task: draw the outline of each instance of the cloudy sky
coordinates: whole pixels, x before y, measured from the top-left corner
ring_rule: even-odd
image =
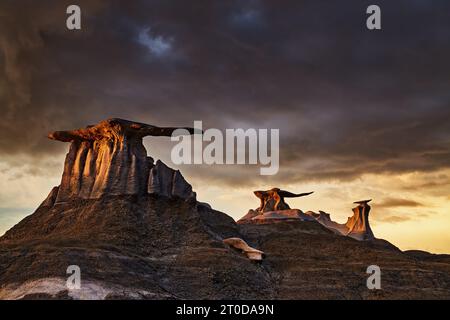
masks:
[[[387,239],[403,249],[413,248],[450,253],[450,55],[450,2],[442,0],[375,1],[382,9],[382,31],[369,31],[366,27],[366,8],[374,1],[205,1],[50,1],[0,0],[0,234],[32,212],[59,181],[68,145],[46,139],[47,132],[82,127],[110,117],[118,117],[163,126],[192,126],[194,120],[202,120],[205,128],[280,128],[280,170],[277,175],[261,177],[256,166],[175,166],[169,156],[173,143],[167,138],[146,138],[145,143],[150,155],[180,169],[197,192],[199,199],[237,219],[259,203],[251,191],[276,186],[296,192],[315,191],[310,197],[291,200],[291,206],[306,210],[325,210],[338,222],[345,222],[355,200],[374,198],[371,221],[376,236]],[[66,6],[75,3],[82,9],[82,30],[72,32],[66,28]]]

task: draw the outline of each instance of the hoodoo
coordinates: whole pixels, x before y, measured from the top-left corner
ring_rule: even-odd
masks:
[[[347,222],[344,224],[340,224],[335,222],[331,220],[330,215],[322,211],[318,214],[311,212],[306,213],[314,216],[319,223],[338,234],[350,237],[360,241],[369,240],[374,240],[375,238],[370,226],[369,221],[369,213],[371,207],[367,204],[372,200],[364,200],[353,202],[359,205],[352,209],[353,213],[353,216],[348,218]]]
[[[354,202],[359,205],[352,209],[354,214],[345,224],[340,224],[331,220],[330,214],[320,211],[317,213],[308,210],[305,214],[301,209],[291,209],[289,205],[285,202],[284,198],[289,198],[306,196],[312,194],[313,192],[295,194],[278,188],[273,188],[266,191],[254,191],[254,193],[260,200],[260,206],[256,209],[250,209],[246,215],[237,221],[238,224],[245,224],[249,223],[264,224],[285,221],[293,221],[297,220],[306,221],[316,221],[328,229],[337,234],[351,237],[357,240],[371,240],[375,239],[374,235],[370,227],[368,215],[371,207],[367,204],[372,200],[365,200]]]
[[[283,210],[290,209],[289,205],[285,202],[284,198],[288,198],[301,197],[309,195],[314,192],[295,194],[288,191],[282,190],[278,188],[273,188],[266,191],[254,191],[254,193],[261,201],[260,207],[255,211],[261,212],[265,212],[279,210]]]
[[[346,224],[339,224],[331,220],[330,215],[322,211],[316,213],[292,208],[285,202],[286,198],[306,196],[311,193],[294,193],[277,188],[255,192],[261,203],[237,223],[229,216],[196,199],[191,186],[178,171],[148,157],[141,139],[147,135],[171,135],[176,128],[162,128],[120,119],[110,119],[93,126],[71,131],[57,131],[48,135],[52,139],[70,143],[70,150],[66,157],[61,185],[53,189],[36,211],[22,220],[0,237],[0,299],[262,299],[335,299],[432,298],[449,299],[449,256],[401,251],[387,241],[375,238],[370,228],[368,200],[358,202]],[[383,290],[375,291],[366,289],[366,267],[375,263],[383,267]],[[80,290],[67,287],[67,268],[74,265],[80,267],[82,279]],[[442,280],[429,282],[432,277]],[[191,128],[185,134],[195,133]]]
[[[345,225],[347,227],[348,231],[347,235],[359,240],[372,240],[375,238],[373,233],[370,227],[369,220],[369,214],[371,207],[367,204],[372,200],[362,200],[364,201],[359,201],[353,202],[359,205],[352,209],[354,215],[349,219]]]
[[[272,290],[269,279],[251,260],[261,260],[263,252],[248,245],[232,218],[204,203],[197,202],[191,186],[178,171],[148,156],[142,140],[146,136],[170,136],[178,128],[163,128],[120,119],[110,119],[85,128],[68,131],[58,131],[48,134],[51,139],[70,143],[70,149],[66,157],[61,184],[54,188],[34,213],[28,216],[5,233],[0,240],[0,299],[17,299],[33,297],[87,299],[111,299],[116,297],[131,299],[204,298],[221,298],[230,297],[243,298],[270,297]],[[66,271],[69,265],[79,266],[83,277],[81,290],[66,289]],[[251,292],[245,287],[239,285],[227,287],[217,286],[218,281],[229,278],[252,288]],[[244,255],[231,248],[224,240],[232,238],[239,242],[232,242]],[[185,128],[188,134],[198,133],[195,129]]]
[[[302,193],[297,194],[277,188],[273,188],[266,191],[254,191],[255,196],[260,199],[260,206],[256,209],[250,209],[246,215],[236,222],[240,224],[247,223],[260,223],[273,222],[289,220],[314,220],[314,218],[306,215],[299,209],[291,209],[289,205],[285,202],[284,198],[304,197],[311,194],[314,192]]]
[[[101,122],[95,125],[80,129],[68,131],[54,131],[47,136],[51,139],[71,143],[69,152],[66,156],[61,184],[56,192],[55,203],[63,202],[75,197],[86,199],[96,199],[106,194],[111,195],[127,195],[153,193],[169,196],[178,196],[184,198],[195,197],[191,187],[185,180],[179,171],[175,171],[158,161],[154,165],[154,160],[148,156],[142,141],[144,136],[171,136],[174,130],[180,128],[164,127],[157,127],[151,125],[113,118]],[[194,133],[194,128],[182,128],[187,130],[190,134]]]

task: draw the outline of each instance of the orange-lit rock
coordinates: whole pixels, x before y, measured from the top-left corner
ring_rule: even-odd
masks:
[[[97,125],[70,131],[54,131],[47,136],[51,139],[71,143],[70,148],[65,160],[63,176],[56,198],[56,202],[63,202],[75,197],[87,199],[94,199],[99,198],[103,195],[127,195],[153,193],[169,196],[178,196],[184,198],[195,197],[191,187],[184,179],[179,171],[174,170],[166,166],[159,160],[155,165],[152,158],[147,156],[147,152],[142,142],[142,138],[149,135],[154,136],[171,136],[172,132],[179,128],[162,128],[126,120],[113,118],[101,122]],[[193,134],[194,129],[183,127]]]
[[[372,240],[375,238],[370,226],[369,221],[369,214],[371,207],[367,204],[372,200],[365,200],[363,201],[354,202],[359,205],[355,207],[352,210],[354,214],[352,217],[350,217],[345,225],[347,227],[348,231],[347,235],[358,240]]]
[[[263,213],[259,213],[251,209],[248,214],[237,221],[238,224],[249,223],[258,223],[256,224],[273,223],[279,221],[299,220],[304,221],[314,221],[315,218],[302,212],[301,210],[297,209],[288,209],[284,210],[280,210],[268,211]]]
[[[319,215],[313,212],[307,212],[308,215],[314,216],[319,223],[338,234],[348,236],[358,240],[371,240],[376,239],[371,229],[369,222],[369,213],[371,207],[367,204],[372,200],[364,200],[355,202],[353,202],[359,205],[352,209],[353,213],[353,216],[348,218],[347,222],[344,224],[340,224],[335,222],[331,220],[330,215],[322,211],[319,211]]]
[[[304,193],[296,194],[277,188],[273,188],[266,191],[254,191],[255,196],[257,196],[260,200],[260,207],[255,210],[261,213],[271,211],[281,210],[285,210],[290,209],[289,205],[283,199],[289,197],[289,198],[300,197],[306,196],[312,194],[313,192]]]
[[[358,240],[374,240],[375,238],[370,226],[368,217],[371,207],[367,204],[372,200],[357,201],[358,206],[352,209],[354,214],[348,220],[344,225],[331,220],[330,214],[323,211],[316,213],[308,210],[305,214],[302,210],[296,209],[291,209],[288,204],[284,201],[284,197],[299,197],[311,194],[312,192],[307,193],[295,194],[274,187],[273,189],[265,191],[255,191],[254,194],[261,200],[260,207],[254,210],[250,209],[247,214],[237,221],[238,224],[267,224],[280,222],[299,221],[316,221],[328,229],[339,235],[348,236]]]

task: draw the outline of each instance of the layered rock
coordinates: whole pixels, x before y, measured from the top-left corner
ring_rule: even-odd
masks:
[[[344,224],[340,224],[332,220],[329,214],[319,210],[319,214],[310,211],[306,214],[308,214],[314,217],[319,223],[338,234],[350,237],[361,241],[364,240],[374,240],[375,237],[369,223],[369,213],[371,207],[367,204],[372,200],[364,200],[355,202],[353,202],[359,205],[353,208],[352,207],[353,216],[348,218],[347,222]]]
[[[304,212],[298,209],[291,209],[284,199],[286,197],[295,197],[306,196],[313,192],[296,194],[276,188],[266,191],[255,191],[254,193],[261,201],[260,207],[254,210],[250,209],[247,214],[237,221],[238,224],[265,224],[290,221],[316,221],[336,234],[350,237],[359,240],[374,240],[375,238],[370,226],[368,217],[371,207],[367,204],[372,200],[357,201],[358,206],[352,209],[354,214],[348,220],[344,225],[331,220],[330,214],[323,211],[316,213],[312,211]]]
[[[270,223],[281,221],[297,220],[304,221],[313,221],[316,219],[309,215],[298,209],[292,209],[280,210],[268,211],[263,213],[259,213],[256,211],[251,209],[246,215],[237,221],[238,224],[249,223],[254,223],[258,224]]]
[[[343,235],[347,235],[348,231],[348,230],[344,224],[340,224],[336,222],[331,220],[331,215],[323,211],[319,210],[319,213],[314,213],[316,212],[310,211],[306,212],[306,214],[315,218],[315,220],[328,229],[332,231],[336,234]]]
[[[53,187],[51,191],[47,197],[41,204],[39,207],[40,208],[48,208],[53,206],[56,201],[57,196],[58,196],[59,189],[58,185],[57,187]]]
[[[246,215],[237,221],[239,223],[263,223],[266,221],[286,220],[293,219],[299,219],[304,221],[311,220],[311,217],[307,216],[299,209],[291,209],[289,205],[285,202],[285,198],[303,197],[312,194],[313,192],[295,194],[291,192],[277,188],[273,188],[265,191],[258,190],[253,192],[260,200],[260,206],[256,209],[250,209]]]
[[[288,191],[282,190],[278,188],[273,188],[266,191],[254,191],[254,193],[260,200],[260,207],[256,209],[257,212],[262,213],[270,211],[285,210],[290,209],[289,205],[285,202],[284,198],[289,197],[289,198],[300,197],[306,196],[311,194],[314,192],[295,194]]]
[[[359,240],[372,240],[375,238],[370,226],[369,221],[369,214],[371,207],[367,204],[372,200],[364,200],[362,201],[354,202],[359,205],[355,207],[352,210],[354,214],[352,217],[350,217],[345,225],[348,229],[347,236],[349,236]]]
[[[177,196],[183,198],[195,197],[191,187],[182,176],[180,172],[167,167],[159,160],[155,165],[152,158],[148,156],[141,139],[146,136],[171,136],[174,131],[180,128],[163,128],[136,122],[113,118],[103,121],[96,125],[77,130],[52,132],[47,136],[51,139],[71,143],[70,148],[65,160],[63,176],[55,199],[55,203],[67,201],[74,198],[96,199],[106,195],[128,195],[154,193],[166,196]],[[181,128],[192,134],[195,130],[191,128]]]
[[[162,161],[158,160],[155,165],[151,167],[149,175],[148,184],[148,188],[147,190],[149,194],[156,194],[169,197],[176,196],[185,199],[191,198],[191,197],[195,198],[195,194],[192,190],[192,186],[186,181],[179,170],[174,170],[165,165]]]
[[[339,235],[362,236],[370,227],[368,221],[369,208],[367,201],[359,202],[352,217],[344,226],[333,222],[327,212],[303,212],[297,209],[271,210],[263,212],[251,210],[246,218],[259,222],[237,224],[228,215],[214,210],[207,204],[185,200],[193,191],[179,172],[169,168],[159,161],[155,163],[140,151],[138,128],[143,125],[115,120],[100,126],[72,132],[56,133],[51,137],[72,142],[74,150],[70,155],[61,187],[55,187],[38,209],[0,237],[0,299],[218,299],[222,300],[251,299],[450,299],[450,256],[410,252],[402,252],[386,241],[377,238],[370,242],[356,241]],[[365,285],[367,280],[366,267],[373,264],[383,266],[383,290],[369,290]],[[66,269],[70,264],[82,267],[81,290],[68,289]],[[82,173],[89,169],[88,154],[95,155],[95,143],[108,150],[108,142],[117,147],[109,156],[96,156],[91,174],[70,176],[72,172]],[[103,187],[103,193],[91,193],[96,182]],[[118,160],[109,165],[101,160],[105,158]],[[120,194],[111,196],[110,190]],[[58,197],[63,200],[55,206]],[[116,129],[123,133],[116,136]],[[92,147],[80,147],[83,143]],[[84,194],[80,190],[92,190]]]

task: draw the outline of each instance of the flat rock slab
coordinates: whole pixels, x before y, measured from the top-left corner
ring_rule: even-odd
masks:
[[[286,210],[269,211],[262,214],[257,215],[246,221],[249,223],[273,223],[279,221],[293,220],[308,221],[315,221],[315,218],[308,215],[304,213],[298,209],[290,209]]]

